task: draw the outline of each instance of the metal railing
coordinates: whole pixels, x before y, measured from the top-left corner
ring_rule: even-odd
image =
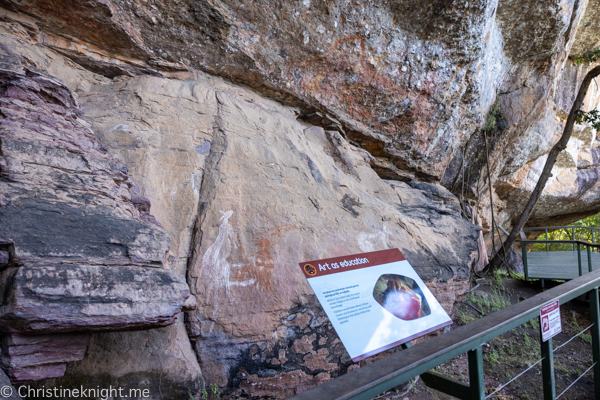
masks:
[[[549,240],[548,231],[565,230],[567,234],[571,231],[571,238],[570,240],[574,241],[583,239],[583,240],[591,242],[593,244],[598,236],[595,232],[600,230],[600,228],[584,226],[574,226],[556,226],[534,227],[529,227],[523,228],[523,231],[544,231],[545,233],[546,251],[549,251],[549,245],[558,242],[554,240]],[[582,236],[577,237],[576,233],[581,233],[581,229],[586,233]],[[542,241],[537,241],[535,242],[539,243]],[[589,231],[589,234],[586,232]],[[572,248],[575,250],[575,247]]]
[[[292,400],[338,400],[361,399],[366,400],[420,375],[428,386],[460,399],[479,400],[485,399],[482,347],[486,342],[539,316],[541,308],[550,302],[558,300],[563,304],[585,293],[589,293],[590,303],[591,328],[594,378],[595,386],[595,398],[600,399],[600,309],[598,289],[600,285],[600,269],[562,284],[521,302],[438,336],[377,361],[325,383],[313,389],[296,395]],[[470,383],[466,384],[428,371],[464,353],[468,353]],[[552,339],[541,343],[544,400],[556,399]]]
[[[522,255],[525,279],[529,281],[528,256],[527,245],[532,244],[546,243],[547,247],[549,243],[551,243],[562,244],[560,243],[572,244],[575,252],[577,250],[578,268],[579,276],[584,275],[581,253],[581,246],[585,246],[587,251],[587,272],[592,272],[593,268],[592,261],[592,248],[596,248],[597,250],[600,248],[600,244],[596,244],[585,241],[577,240],[517,240],[517,242],[521,242],[522,250]],[[542,286],[544,280],[550,278],[538,277],[534,277],[534,279],[542,279]]]

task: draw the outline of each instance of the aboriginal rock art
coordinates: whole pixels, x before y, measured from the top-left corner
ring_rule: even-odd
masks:
[[[216,293],[209,293],[210,288],[203,288],[206,295],[212,295],[216,298],[219,294],[220,289],[224,288],[227,295],[229,294],[230,286],[229,280],[231,267],[227,259],[231,256],[232,247],[237,247],[238,240],[233,228],[229,223],[229,219],[232,215],[233,211],[222,212],[221,210],[222,215],[220,219],[221,223],[218,235],[214,243],[207,250],[202,259],[202,275],[207,278],[210,277],[211,282],[211,286]],[[205,280],[198,280],[198,284],[203,284]]]
[[[374,233],[369,233],[363,232],[357,235],[357,239],[359,247],[362,252],[370,252],[380,250],[384,250],[389,248],[387,236],[389,232],[386,225],[384,225],[382,230],[378,232]]]
[[[271,253],[272,248],[280,242],[283,234],[289,232],[297,227],[293,225],[284,225],[265,231],[256,233],[252,235],[252,239],[256,240],[255,245],[259,250],[249,255],[248,256],[240,242],[240,248],[242,252],[244,262],[236,274],[236,280],[239,282],[247,282],[251,281],[254,287],[260,287],[266,290],[270,290],[271,286],[271,277],[275,264],[275,260]]]
[[[230,297],[230,291],[232,286],[242,287],[246,286],[257,287],[267,290],[271,290],[271,276],[275,267],[275,260],[271,250],[282,240],[282,235],[298,227],[291,225],[284,225],[250,235],[255,251],[250,254],[246,251],[239,236],[228,221],[233,216],[233,211],[222,212],[218,236],[202,257],[201,274],[203,278],[197,281],[197,287],[198,293],[202,292],[211,298],[215,298],[215,309],[218,309],[218,299],[223,296]],[[234,248],[240,250],[234,252]]]

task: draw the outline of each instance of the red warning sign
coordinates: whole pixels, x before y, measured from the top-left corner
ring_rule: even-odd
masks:
[[[540,323],[542,338],[543,341],[546,341],[551,338],[555,336],[562,331],[559,301],[555,301],[541,308],[540,313]]]

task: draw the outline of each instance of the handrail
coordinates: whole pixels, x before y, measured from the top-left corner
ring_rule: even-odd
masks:
[[[310,400],[314,399],[325,400],[366,400],[407,381],[459,355],[477,348],[486,342],[522,324],[539,315],[541,307],[557,299],[562,304],[584,293],[597,289],[600,284],[600,269],[555,287],[526,300],[489,315],[467,325],[462,326],[409,348],[334,379],[291,398],[295,400]]]
[[[600,248],[600,244],[593,243],[585,241],[579,240],[527,240],[517,239],[516,242],[518,242],[528,244],[548,243],[551,244],[562,243],[566,243],[579,244],[592,247]]]
[[[574,225],[571,225],[567,226],[554,226],[534,227],[525,227],[521,230],[534,230],[555,229],[561,229],[570,228],[583,229],[587,229],[600,230],[600,228],[594,227],[582,226]]]
[[[576,230],[578,230],[578,236],[581,236],[581,229],[588,231],[591,236],[591,243],[595,242],[595,231],[599,231],[600,228],[584,226],[570,225],[572,226],[556,226],[534,227],[524,227],[521,231],[521,235],[523,236],[525,231],[544,231],[545,235],[546,241],[535,241],[538,243],[546,243],[546,252],[550,251],[549,244],[559,242],[555,240],[551,241],[548,241],[549,237],[549,231],[553,231],[563,229],[570,230],[572,239],[575,240],[576,234]],[[573,251],[575,251],[575,242],[571,242],[573,243]],[[584,236],[588,236],[588,234],[584,234]],[[600,252],[600,250],[596,251]]]

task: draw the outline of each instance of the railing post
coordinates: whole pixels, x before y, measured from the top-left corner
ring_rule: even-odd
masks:
[[[522,242],[522,257],[524,269],[525,280],[528,281],[528,274],[527,255],[527,246],[525,242]]]
[[[594,369],[595,397],[596,399],[600,399],[600,312],[598,288],[594,288],[589,292],[590,304],[590,314],[592,325],[591,329],[593,360],[595,364]]]
[[[591,250],[591,246],[588,245],[587,248],[588,266],[589,272],[592,272],[592,267]]]
[[[546,246],[546,251],[549,252],[548,233],[548,229],[545,229]]]
[[[582,267],[581,256],[580,247],[580,243],[577,243],[578,262],[579,274],[579,276],[582,276]]]
[[[543,358],[542,365],[542,372],[543,386],[544,400],[555,400],[556,396],[555,385],[554,366],[553,359],[553,352],[552,337],[546,341],[542,341],[541,346],[541,354]],[[541,330],[540,335],[541,337]]]
[[[478,347],[468,352],[470,387],[470,400],[485,400],[484,372],[483,371],[483,365],[482,346],[478,346]]]

